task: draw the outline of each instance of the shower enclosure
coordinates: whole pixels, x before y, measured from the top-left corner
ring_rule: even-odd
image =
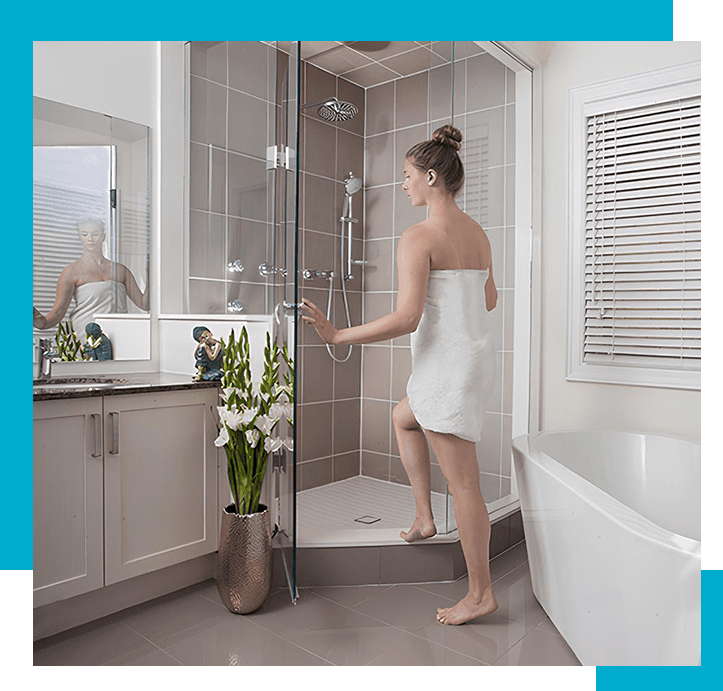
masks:
[[[494,42],[191,42],[187,45],[188,169],[186,312],[201,315],[266,316],[274,335],[292,349],[296,366],[295,451],[274,457],[265,486],[279,530],[277,538],[293,597],[296,593],[296,549],[401,543],[398,531],[409,529],[414,515],[413,500],[391,425],[391,410],[404,396],[411,365],[409,336],[362,346],[327,346],[298,316],[298,304],[304,296],[318,305],[339,328],[372,320],[394,309],[396,285],[395,245],[403,230],[426,217],[426,208],[412,208],[401,188],[405,151],[449,121],[463,131],[462,156],[467,177],[457,203],[484,227],[491,241],[499,303],[490,316],[500,375],[484,415],[485,439],[477,445],[481,486],[493,523],[518,507],[511,458],[511,438],[528,431],[530,216],[530,71]],[[433,454],[432,487],[438,542],[457,541],[452,503]]]

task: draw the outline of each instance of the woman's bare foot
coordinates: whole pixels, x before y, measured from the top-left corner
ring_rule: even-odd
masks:
[[[436,620],[443,624],[450,625],[459,625],[493,612],[498,608],[498,604],[490,588],[480,600],[474,600],[469,594],[452,607],[448,608],[438,608]]]
[[[433,522],[418,522],[416,519],[408,532],[400,531],[400,535],[406,542],[414,542],[429,538],[435,535],[437,531]]]

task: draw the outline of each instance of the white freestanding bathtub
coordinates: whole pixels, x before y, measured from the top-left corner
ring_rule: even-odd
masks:
[[[700,446],[678,438],[619,432],[579,432],[571,431],[518,436],[512,443],[513,453],[534,595],[583,665],[700,665],[701,638],[700,627]]]

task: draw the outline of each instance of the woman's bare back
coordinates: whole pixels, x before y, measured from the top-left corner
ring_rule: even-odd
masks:
[[[451,218],[446,218],[442,221],[429,219],[418,225],[424,225],[429,233],[430,245],[430,270],[453,270],[457,269],[478,270],[489,269],[491,264],[491,247],[488,237],[480,225],[461,210]]]

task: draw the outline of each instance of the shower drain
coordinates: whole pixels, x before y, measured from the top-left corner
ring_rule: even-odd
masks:
[[[366,524],[372,524],[381,520],[380,518],[366,515],[361,517],[354,519],[355,522],[358,522]]]

